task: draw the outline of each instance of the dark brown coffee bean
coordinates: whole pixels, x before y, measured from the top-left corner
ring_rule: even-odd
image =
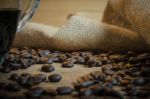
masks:
[[[62,65],[63,68],[72,68],[74,65],[74,63],[66,61],[67,62],[63,62]]]
[[[74,58],[69,58],[68,57],[67,62],[75,63],[77,60]]]
[[[57,95],[57,91],[52,89],[48,89],[44,90],[44,94],[43,92],[44,95],[52,96],[56,96]]]
[[[59,87],[56,89],[59,95],[67,95],[72,93],[73,91],[74,90],[70,87]]]
[[[127,73],[132,76],[139,76],[141,73],[141,69],[137,67],[133,67],[129,68],[129,69]]]
[[[38,54],[42,57],[46,57],[50,55],[50,51],[48,50],[41,50],[37,52],[39,53]]]
[[[21,89],[21,87],[18,83],[14,82],[10,82],[7,87],[7,90],[12,91],[20,91]]]
[[[44,89],[40,87],[37,87],[29,89],[27,93],[25,94],[29,97],[34,98],[41,97],[43,92],[44,92]]]
[[[9,79],[10,80],[17,81],[19,79],[19,75],[15,73],[11,74],[11,75]]]
[[[107,75],[114,75],[116,72],[110,69],[108,69],[103,72]]]
[[[145,78],[141,77],[139,77],[135,78],[132,82],[134,84],[138,86],[140,86],[145,85],[146,81]]]
[[[53,67],[50,63],[50,65],[43,65],[41,68],[42,71],[45,72],[51,72],[55,70],[54,65]]]
[[[28,68],[31,64],[30,62],[32,61],[30,59],[20,58],[20,61],[22,65],[23,70],[24,69]]]
[[[83,89],[79,91],[78,95],[81,96],[91,96],[93,93],[94,92],[90,89]]]
[[[48,78],[50,82],[58,82],[62,79],[61,75],[57,74],[52,74],[51,76],[50,74]]]
[[[88,81],[80,83],[74,86],[76,90],[79,90],[83,88],[86,88],[95,84],[98,84],[100,82],[98,81],[94,80],[92,81]]]
[[[27,58],[31,58],[32,56],[33,55],[28,52],[24,52],[22,53],[21,53],[20,57]]]
[[[75,63],[78,64],[85,64],[86,61],[84,57],[79,57],[77,58]]]
[[[34,85],[39,84],[46,80],[46,76],[43,74],[37,74],[29,78],[27,82],[26,81],[26,86],[30,87]]]
[[[18,82],[20,85],[26,85],[26,84],[28,80],[31,76],[32,75],[28,73],[24,73],[19,77]]]
[[[87,62],[88,67],[95,67],[93,66],[97,67],[102,66],[102,62],[99,60],[95,58],[90,58]]]
[[[141,61],[150,60],[150,54],[148,53],[144,53],[137,56],[137,57],[139,61]]]
[[[130,57],[128,61],[129,63],[134,64],[138,62],[138,61],[137,57]]]
[[[128,80],[120,80],[120,84],[124,86],[125,85],[127,85],[131,82]]]
[[[137,89],[134,85],[130,84],[126,86],[126,91],[127,91],[129,96],[133,96],[137,95]]]

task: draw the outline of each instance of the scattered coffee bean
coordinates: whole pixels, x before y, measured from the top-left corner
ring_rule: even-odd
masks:
[[[48,78],[50,82],[58,82],[62,79],[61,75],[57,74],[53,74],[48,77]]]
[[[140,86],[145,85],[146,81],[143,77],[138,77],[133,80],[133,84],[138,85],[136,86]]]
[[[67,95],[72,93],[73,91],[74,90],[70,87],[59,87],[56,89],[59,95]]]
[[[27,93],[25,94],[29,97],[34,98],[41,97],[43,92],[44,92],[44,89],[40,87],[37,87],[29,89]]]
[[[42,94],[46,95],[51,96],[56,96],[58,94],[56,90],[51,89],[47,89],[43,91],[45,92]]]
[[[32,75],[28,73],[24,73],[19,77],[18,82],[20,85],[26,85],[28,81],[28,80],[31,76]]]
[[[11,74],[11,75],[9,79],[15,81],[17,81],[19,79],[19,75],[15,73]]]
[[[63,68],[72,68],[74,65],[74,63],[72,62],[65,61],[67,62],[63,62],[62,65]]]
[[[51,72],[55,70],[54,66],[50,65],[43,65],[41,68],[42,71],[45,72]]]

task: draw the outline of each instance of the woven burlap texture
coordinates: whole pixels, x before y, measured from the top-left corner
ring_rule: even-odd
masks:
[[[13,46],[18,47],[26,46],[31,47],[35,47],[40,48],[38,47],[46,48],[70,51],[73,50],[104,50],[125,51],[129,51],[127,50],[136,51],[145,51],[150,50],[149,46],[150,44],[150,11],[150,0],[110,0],[108,3],[104,13],[104,16],[102,22],[98,22],[94,20],[85,17],[79,16],[75,16],[71,17],[67,24],[59,28],[47,26],[45,25],[34,23],[28,23],[21,32],[17,33],[14,42]],[[120,3],[115,4],[114,1],[119,1]]]

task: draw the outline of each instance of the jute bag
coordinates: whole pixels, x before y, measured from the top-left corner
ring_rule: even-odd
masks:
[[[120,51],[150,51],[150,0],[109,0],[109,1],[105,10],[102,22],[98,22],[94,20],[85,17],[79,16],[75,16],[71,17],[67,24],[59,28],[48,26],[42,24],[32,23],[28,23],[21,32],[17,33],[14,41],[13,46],[18,47],[26,46],[29,47],[33,47],[40,48],[38,47],[53,49],[68,51],[85,50],[104,50],[109,51],[107,50]]]

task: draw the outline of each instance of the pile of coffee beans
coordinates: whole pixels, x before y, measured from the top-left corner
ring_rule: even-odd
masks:
[[[4,73],[8,73],[15,70],[21,69],[25,69],[35,64],[45,64],[41,68],[42,73],[33,75],[28,73],[24,73],[20,75],[13,73],[9,78],[10,82],[6,82],[0,81],[0,90],[14,91],[16,92],[22,90],[20,89],[24,89],[27,91],[21,96],[15,96],[14,99],[18,99],[23,96],[27,98],[31,97],[32,98],[41,97],[46,95],[51,97],[64,95],[68,95],[81,98],[79,99],[96,99],[103,98],[108,99],[112,98],[117,99],[124,99],[128,98],[135,99],[140,98],[144,99],[146,98],[150,98],[150,53],[139,53],[131,52],[119,53],[111,51],[107,52],[99,52],[101,51],[94,52],[90,51],[68,52],[64,52],[49,50],[37,49],[33,49],[25,47],[23,48],[12,48],[9,53],[5,57],[5,61],[0,67],[0,72]],[[47,77],[44,73],[50,73],[55,70],[55,66],[52,65],[53,62],[61,63],[62,68],[71,68],[75,66],[75,64],[84,64],[86,68],[98,67],[98,70],[84,76],[80,78],[75,81],[73,88],[66,86],[59,87],[55,89],[48,88],[46,89],[36,86],[43,82],[56,83],[60,81],[64,78],[59,74],[49,74]],[[5,94],[0,93],[0,98],[5,99]]]

